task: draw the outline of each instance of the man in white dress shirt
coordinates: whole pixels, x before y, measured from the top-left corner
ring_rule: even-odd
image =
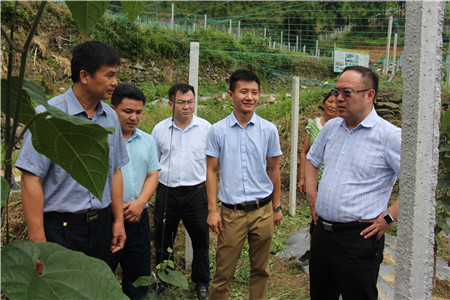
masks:
[[[167,259],[171,259],[167,249],[172,249],[180,220],[182,220],[192,240],[193,252],[192,273],[191,280],[196,283],[196,288],[199,299],[207,299],[209,292],[208,288],[210,279],[209,254],[209,227],[207,223],[208,209],[205,186],[206,174],[206,160],[205,151],[207,134],[211,126],[209,122],[194,115],[195,107],[195,92],[193,87],[184,83],[180,83],[171,87],[169,91],[169,105],[173,112],[173,116],[162,121],[155,126],[152,132],[157,148],[157,153],[160,161],[161,167],[156,195],[154,215],[156,260],[157,265]]]

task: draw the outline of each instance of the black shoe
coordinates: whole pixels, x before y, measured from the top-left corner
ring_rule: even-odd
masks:
[[[203,283],[199,283],[196,285],[197,295],[199,300],[207,300],[209,296],[209,291],[208,284]]]
[[[309,265],[310,254],[310,250],[307,250],[301,257],[297,257],[295,260],[296,263],[300,266],[305,266]]]

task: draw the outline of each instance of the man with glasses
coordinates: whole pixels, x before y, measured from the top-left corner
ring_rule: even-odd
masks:
[[[160,161],[161,167],[156,195],[154,215],[155,235],[156,265],[168,259],[173,259],[167,251],[168,247],[172,249],[180,220],[181,219],[192,240],[193,252],[192,274],[191,278],[196,284],[198,299],[207,299],[209,292],[208,288],[210,279],[209,258],[209,228],[207,224],[208,208],[205,185],[206,175],[206,160],[205,151],[207,134],[211,126],[209,122],[194,115],[195,107],[195,92],[193,86],[183,83],[172,85],[169,91],[169,105],[173,113],[171,117],[162,121],[155,126],[152,132],[157,148],[157,153]]]
[[[401,130],[377,115],[373,103],[378,90],[378,75],[369,69],[361,66],[351,66],[345,68],[339,77],[335,89],[331,91],[335,97],[339,117],[327,122],[308,153],[305,167],[307,196],[310,206],[316,208],[312,218],[317,225],[312,239],[310,265],[310,281],[311,299],[338,299],[340,294],[346,299],[378,299],[377,282],[380,264],[383,259],[384,233],[390,229],[398,216],[398,200],[388,208],[388,203],[393,186],[400,173]],[[316,185],[318,173],[322,162],[326,164],[318,190]]]

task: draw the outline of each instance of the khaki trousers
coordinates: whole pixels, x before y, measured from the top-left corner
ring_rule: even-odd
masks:
[[[211,293],[209,299],[214,300],[228,299],[231,288],[231,283],[242,249],[245,239],[248,237],[250,266],[249,299],[254,300],[258,300],[267,299],[267,293],[269,273],[268,262],[272,243],[273,231],[273,214],[271,202],[263,207],[249,212],[241,210],[233,210],[222,206],[221,211],[223,230],[218,236],[216,252],[216,271],[212,283]]]

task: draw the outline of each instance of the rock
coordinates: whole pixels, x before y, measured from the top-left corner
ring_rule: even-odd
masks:
[[[398,104],[391,102],[378,102],[376,106],[382,108],[399,109],[400,106]]]
[[[227,97],[227,93],[222,93],[221,98],[222,99],[226,99]]]
[[[289,98],[292,98],[292,95],[288,93],[286,93],[285,96]]]
[[[59,87],[58,90],[59,93],[63,93],[67,90],[63,87]]]
[[[265,100],[267,101],[265,102],[272,103],[277,99],[273,96],[271,96]]]

